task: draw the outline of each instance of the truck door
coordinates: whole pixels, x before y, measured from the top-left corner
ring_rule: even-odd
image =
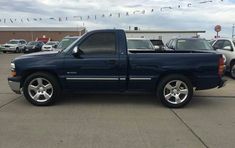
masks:
[[[73,89],[85,91],[115,91],[119,90],[119,58],[117,50],[117,39],[115,31],[106,31],[108,32],[101,31],[103,32],[98,32],[88,35],[79,41],[78,45],[74,46],[79,49],[79,55],[75,56],[71,54],[71,55],[65,58],[65,74],[66,84],[69,89]]]

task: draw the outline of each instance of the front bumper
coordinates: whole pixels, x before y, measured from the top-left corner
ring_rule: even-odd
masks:
[[[13,78],[8,78],[8,83],[10,87],[12,90],[13,91],[18,94],[21,94],[21,90],[20,79],[19,77],[11,77]]]
[[[13,52],[11,51],[16,51],[16,48],[14,47],[5,47],[1,50],[4,51],[6,51],[11,52],[9,51]]]
[[[23,52],[26,53],[30,53],[36,51],[36,49],[34,48],[26,48],[26,50],[25,48]]]

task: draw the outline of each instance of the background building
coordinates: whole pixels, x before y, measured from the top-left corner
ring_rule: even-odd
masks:
[[[38,38],[50,38],[50,39],[55,41],[59,41],[64,37],[68,35],[77,36],[79,36],[85,33],[86,30],[85,27],[0,27],[0,44],[3,44],[7,42],[12,39],[24,39],[27,41],[33,41],[37,39]]]
[[[84,27],[0,27],[0,44],[3,44],[7,42],[12,39],[24,39],[27,41],[33,41],[37,39],[38,38],[50,38],[50,39],[55,41],[59,41],[63,38],[68,35],[73,36],[78,36],[82,35],[86,32],[86,28]],[[126,31],[127,38],[137,38],[158,39],[162,39],[164,43],[165,43],[172,38],[179,37],[192,37],[199,36],[200,33],[204,33],[207,31],[151,31],[134,30],[130,30]]]
[[[164,44],[170,40],[170,39],[178,37],[186,38],[190,37],[194,37],[199,36],[199,33],[206,33],[206,31],[147,31],[133,30],[129,31],[130,30],[126,31],[126,34],[127,38],[140,38],[155,39],[159,39],[163,40]]]

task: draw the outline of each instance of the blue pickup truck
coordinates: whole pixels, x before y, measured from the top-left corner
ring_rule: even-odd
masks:
[[[151,92],[156,94],[156,99],[159,99],[166,107],[177,108],[182,107],[190,102],[192,98],[194,89],[199,90],[208,89],[217,87],[219,88],[223,86],[225,82],[222,78],[224,70],[224,61],[221,54],[197,51],[163,51],[159,52],[151,51],[142,51],[130,52],[127,48],[127,40],[124,30],[97,30],[89,32],[84,35],[67,48],[59,51],[35,53],[21,56],[14,59],[11,63],[11,69],[12,77],[8,78],[8,82],[12,90],[17,93],[23,93],[26,99],[31,103],[38,106],[49,105],[55,102],[62,92],[142,92]]]

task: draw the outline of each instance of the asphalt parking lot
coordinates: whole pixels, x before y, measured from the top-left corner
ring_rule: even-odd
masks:
[[[113,95],[107,94],[91,94],[71,95],[63,96],[55,106],[47,107],[37,107],[33,106],[26,101],[23,96],[14,94],[9,88],[6,80],[9,74],[9,68],[11,59],[19,55],[16,54],[0,54],[0,147],[3,148],[35,148],[39,147],[48,148],[58,147],[101,148],[141,148],[174,147],[184,148],[216,147],[221,148],[234,147],[235,136],[235,81],[227,77],[228,81],[227,85],[221,89],[215,89],[204,91],[196,92],[195,96],[190,104],[184,108],[180,109],[170,109],[163,107],[160,103],[154,96],[145,94],[139,95],[123,95],[117,94]]]

